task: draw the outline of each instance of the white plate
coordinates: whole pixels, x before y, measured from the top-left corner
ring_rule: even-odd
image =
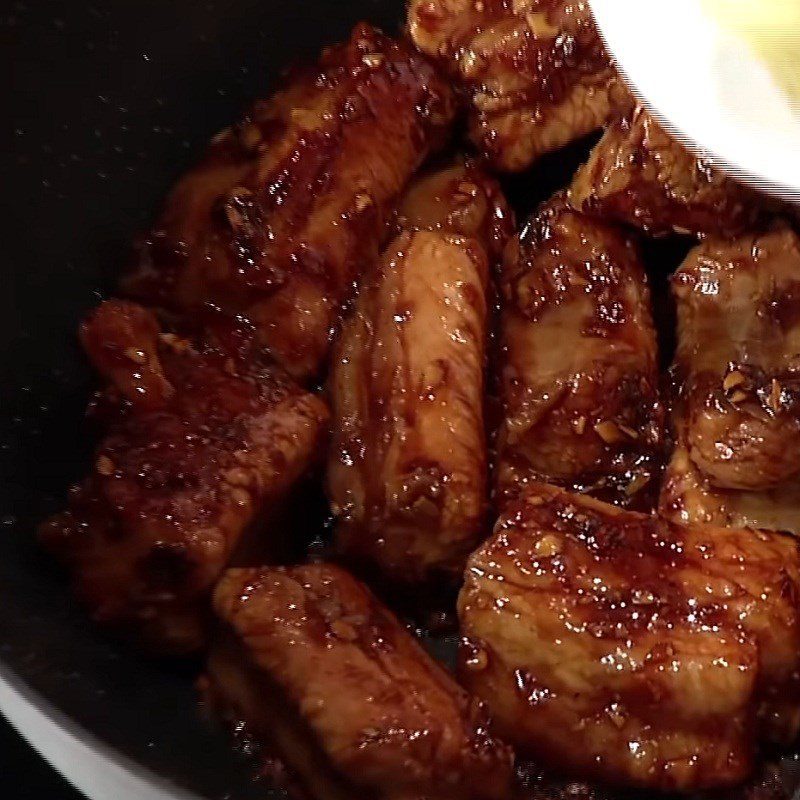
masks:
[[[671,132],[698,149],[735,177],[760,189],[800,203],[800,116],[794,113],[786,95],[777,87],[769,71],[742,41],[724,32],[702,9],[700,0],[670,0],[664,4],[639,0],[589,0],[606,44],[635,93]]]

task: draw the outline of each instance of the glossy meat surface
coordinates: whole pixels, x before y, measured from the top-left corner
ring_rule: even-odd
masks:
[[[518,171],[530,165],[535,159],[601,127],[615,108],[628,102],[627,94],[603,47],[586,0],[429,0],[410,0],[407,25],[416,47],[436,60],[455,79],[471,102],[470,130],[473,140],[500,169]]]
[[[345,323],[334,353],[330,382],[333,417],[333,441],[327,476],[328,492],[337,521],[336,542],[351,559],[374,565],[398,583],[460,575],[467,555],[482,536],[486,503],[486,448],[483,411],[485,354],[488,324],[486,291],[492,254],[498,252],[512,221],[495,184],[467,163],[419,180],[400,206],[400,223],[406,226],[388,246],[380,262],[359,293],[353,314]]]
[[[634,226],[656,236],[674,232],[684,234],[733,234],[745,230],[760,214],[752,195],[712,166],[709,161],[697,157],[661,128],[653,118],[640,107],[611,123],[584,166],[576,174],[570,190],[571,203],[578,209],[609,220],[613,219]]]
[[[385,225],[395,200],[414,170],[446,135],[455,110],[449,87],[435,74],[431,65],[408,47],[363,24],[356,27],[349,42],[325,50],[317,66],[294,73],[286,88],[267,101],[256,103],[244,121],[216,136],[203,161],[181,180],[170,194],[160,220],[141,250],[139,265],[124,284],[127,292],[148,303],[194,313],[210,304],[233,314],[243,314],[254,323],[262,343],[285,369],[298,378],[313,376],[321,369],[343,302],[347,300],[364,264],[374,258],[385,236]]]
[[[625,232],[572,211],[558,196],[539,210],[507,248],[501,275],[501,328],[498,370],[503,415],[496,439],[496,488],[501,501],[522,492],[529,481],[544,481],[619,503],[647,509],[653,502],[661,466],[663,442],[663,412],[658,396],[658,367],[656,337],[650,310],[650,294],[637,246]]]
[[[212,702],[225,706],[232,719],[242,719],[258,733],[277,736],[290,751],[282,755],[298,769],[315,799],[367,797],[385,800],[501,800],[508,796],[512,758],[510,750],[489,735],[484,708],[470,698],[363,585],[339,568],[321,563],[291,568],[229,570],[215,591],[215,609],[241,649],[236,660],[212,650],[207,680]],[[319,782],[320,771],[308,764],[296,737],[289,741],[290,715],[296,717],[294,728],[305,727],[342,781],[333,795],[335,781]],[[281,717],[265,708],[277,688],[287,704]]]
[[[800,554],[796,540],[782,534],[704,526],[680,526],[541,484],[500,517],[493,537],[471,557],[458,605],[464,640],[460,668],[464,684],[489,705],[499,733],[521,751],[569,774],[656,790],[688,790],[736,784],[751,771],[757,737],[790,741],[797,734],[800,706],[797,671],[800,666]]]
[[[779,226],[762,235],[747,235],[733,241],[710,240],[694,249],[674,276],[672,285],[678,311],[678,344],[674,369],[677,394],[674,412],[676,447],[669,466],[661,500],[661,512],[677,520],[712,522],[716,524],[786,529],[800,534],[800,296],[800,238],[787,227]]]
[[[513,214],[501,192],[499,185],[473,159],[457,157],[451,164],[430,170],[417,176],[409,186],[398,205],[396,224],[398,231],[434,231],[473,239],[494,259],[498,259],[514,229],[515,223]]]
[[[154,315],[133,303],[110,301],[98,307],[82,326],[81,338],[92,361],[109,384],[96,401],[97,413],[105,427],[91,475],[71,491],[68,509],[42,525],[40,538],[70,569],[77,594],[97,620],[124,628],[157,652],[186,652],[202,645],[208,597],[214,582],[248,529],[254,526],[306,471],[324,444],[328,413],[321,400],[297,387],[280,370],[251,361],[244,363],[225,352],[205,348],[171,334],[161,333]]]

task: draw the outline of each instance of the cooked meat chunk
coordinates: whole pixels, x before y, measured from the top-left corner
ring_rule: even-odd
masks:
[[[316,66],[296,73],[286,88],[268,101],[257,103],[240,125],[222,132],[213,142],[204,160],[180,181],[170,195],[160,220],[142,249],[139,265],[125,283],[126,292],[149,303],[193,313],[209,305],[250,318],[271,355],[295,377],[305,378],[318,372],[327,353],[331,333],[363,265],[376,257],[394,201],[415,169],[447,133],[455,109],[450,90],[421,55],[364,24],[357,26],[348,43],[327,49]]]
[[[621,504],[647,508],[653,504],[663,447],[663,411],[658,398],[658,368],[656,338],[650,308],[650,294],[640,256],[633,240],[619,229],[573,211],[558,196],[538,210],[507,248],[501,274],[501,328],[498,367],[503,415],[496,441],[496,486],[500,503],[523,490],[529,481],[545,481]]]
[[[338,567],[321,563],[291,568],[234,569],[226,572],[215,592],[214,606],[226,628],[210,655],[205,683],[208,698],[233,721],[243,720],[254,734],[271,738],[317,800],[347,800],[366,796],[380,800],[500,800],[508,797],[512,756],[510,750],[489,735],[483,706],[471,699],[367,588]]]
[[[615,108],[625,108],[630,98],[606,54],[592,18],[587,0],[514,0],[410,0],[407,25],[417,48],[438,61],[457,82],[471,102],[470,127],[472,139],[501,170],[520,170],[530,165],[535,159],[601,127]]]
[[[758,526],[764,529],[800,533],[800,482],[796,479],[788,481],[774,488],[754,491],[727,490],[712,487],[708,479],[697,466],[690,456],[678,427],[677,441],[666,471],[659,502],[659,514],[675,521],[701,522],[710,524],[754,527]]]
[[[544,763],[594,779],[657,790],[690,790],[738,783],[751,771],[757,738],[790,741],[798,732],[800,645],[800,551],[797,541],[783,534],[702,526],[680,526],[545,485],[535,486],[499,520],[493,537],[471,557],[458,605],[464,640],[460,669],[465,685],[489,705],[501,736]]]
[[[89,358],[101,376],[118,395],[138,410],[154,410],[165,406],[174,396],[176,390],[166,377],[159,352],[161,330],[158,321],[152,312],[134,303],[109,301],[99,306],[81,326],[79,332],[81,343]]]
[[[483,416],[484,368],[488,321],[486,292],[491,256],[499,247],[510,218],[496,186],[468,163],[421,180],[401,206],[400,223],[408,226],[388,246],[380,262],[359,293],[353,315],[345,323],[334,353],[330,382],[333,417],[333,441],[326,482],[337,522],[336,535],[339,547],[353,559],[375,565],[396,582],[413,582],[461,574],[466,557],[480,539],[486,507],[486,448]]]
[[[743,231],[757,219],[760,210],[752,195],[735,182],[713,168],[708,160],[696,156],[661,128],[653,118],[640,107],[612,123],[591,153],[588,161],[576,174],[570,190],[571,203],[578,209],[611,220],[617,220],[641,229],[654,236],[676,233],[695,235],[710,234],[733,234]]]
[[[499,259],[514,229],[513,215],[496,181],[492,180],[474,160],[459,157],[450,165],[419,175],[410,185],[399,203],[396,223],[398,231],[436,231],[477,240],[493,259]]]
[[[277,369],[254,362],[245,365],[225,353],[206,349],[169,334],[161,334],[153,314],[130,303],[111,301],[100,306],[82,326],[81,337],[92,360],[110,384],[98,399],[109,427],[96,452],[93,473],[71,491],[68,510],[50,519],[41,528],[41,540],[70,567],[77,593],[97,620],[123,627],[156,651],[171,653],[191,651],[202,645],[210,590],[246,531],[254,527],[307,469],[322,446],[328,411],[318,398],[299,389]]]
[[[762,235],[747,235],[733,241],[710,239],[694,249],[672,279],[678,314],[678,343],[673,374],[677,388],[673,415],[676,443],[661,496],[661,513],[675,520],[787,530],[800,533],[800,279],[800,237],[781,224]]]

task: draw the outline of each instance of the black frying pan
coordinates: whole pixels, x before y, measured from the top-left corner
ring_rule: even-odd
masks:
[[[76,324],[85,311],[113,288],[132,236],[147,224],[172,181],[198,156],[213,133],[235,120],[254,98],[266,95],[282,68],[295,59],[314,56],[322,45],[346,37],[353,24],[364,17],[391,30],[397,28],[403,3],[353,0],[346,3],[256,0],[90,0],[83,2],[52,0],[5,1],[0,7],[5,102],[0,160],[7,201],[2,214],[3,268],[0,300],[0,674],[18,680],[46,702],[120,753],[204,797],[264,798],[264,787],[252,784],[250,767],[233,753],[227,736],[196,713],[192,666],[170,667],[147,660],[96,631],[72,601],[60,572],[38,553],[32,534],[38,521],[63,504],[66,487],[84,471],[93,440],[82,421],[92,379],[76,344]]]
[[[113,288],[132,236],[145,227],[174,178],[195,159],[213,133],[235,120],[252,99],[266,94],[284,66],[296,59],[313,57],[322,45],[343,39],[357,20],[366,19],[394,32],[402,21],[402,0],[288,0],[282,3],[269,0],[98,0],[86,3],[37,0],[6,3],[0,11],[4,85],[11,93],[4,104],[2,163],[6,202],[2,216],[3,282],[0,291],[0,609],[0,702],[13,689],[19,698],[82,739],[86,730],[113,763],[121,757],[205,798],[265,798],[265,786],[252,782],[252,768],[232,750],[228,736],[197,713],[193,684],[196,665],[166,665],[149,661],[96,630],[71,600],[61,574],[37,550],[32,534],[37,522],[62,505],[66,488],[85,469],[93,438],[81,421],[92,379],[76,345],[75,328],[83,313]],[[535,171],[506,183],[522,212],[563,184],[586,151],[585,143],[544,161]],[[655,260],[674,267],[681,251],[659,246]]]

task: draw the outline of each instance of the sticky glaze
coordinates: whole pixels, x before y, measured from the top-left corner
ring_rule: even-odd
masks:
[[[572,211],[559,196],[537,211],[507,248],[501,274],[500,391],[503,413],[497,436],[496,486],[500,503],[521,492],[530,481],[546,481],[626,505],[646,508],[652,505],[661,469],[663,442],[663,412],[658,395],[658,358],[647,281],[636,245],[625,232]]]
[[[203,161],[173,188],[157,226],[143,242],[138,263],[124,285],[127,291],[145,302],[194,313],[210,303],[232,314],[244,314],[254,323],[261,341],[290,374],[304,379],[319,372],[343,303],[348,299],[364,265],[376,256],[393,203],[410,176],[434,147],[442,143],[454,114],[451,92],[423,57],[365,24],[355,28],[349,42],[326,49],[316,67],[298,70],[272,99],[255,104],[246,119],[217,135]]]
[[[748,530],[676,525],[542,485],[534,488],[500,518],[492,538],[471,557],[458,606],[464,636],[460,672],[464,684],[489,704],[501,736],[544,763],[595,779],[662,790],[687,790],[738,783],[750,772],[758,736],[788,741],[797,733],[799,718],[800,550],[792,537]]]
[[[215,591],[214,607],[242,648],[241,669],[255,668],[275,686],[336,771],[350,782],[355,795],[390,800],[409,800],[422,797],[440,800],[505,800],[510,790],[512,752],[491,736],[484,707],[473,699],[428,655],[401,624],[362,584],[334,565],[318,564],[291,568],[229,570]],[[235,688],[221,673],[212,670],[216,659],[212,652],[209,677],[212,692],[224,702]],[[259,721],[261,702],[235,708],[246,720]]]
[[[413,42],[455,78],[471,104],[470,137],[498,167],[507,170],[521,170],[545,153],[561,147],[601,126],[616,107],[627,102],[627,95],[609,61],[593,21],[588,2],[566,2],[562,0],[527,0],[513,3],[508,0],[414,0],[409,5],[408,26]]]
[[[576,173],[569,191],[571,201],[576,208],[609,220],[617,220],[657,236],[672,233],[695,235],[740,233],[756,221],[760,213],[756,199],[746,190],[714,168],[707,159],[699,158],[661,128],[653,118],[640,107],[610,123],[601,141],[592,151],[586,164]]]
[[[485,355],[488,330],[487,286],[492,253],[498,252],[513,222],[497,187],[474,166],[462,164],[419,180],[400,206],[399,224],[407,226],[388,246],[380,263],[363,287],[335,349],[330,382],[334,436],[327,476],[328,492],[337,521],[336,536],[338,547],[352,558],[378,566],[383,573],[400,582],[428,581],[436,576],[452,581],[459,575],[468,554],[482,535],[487,501],[486,482],[487,460],[483,413]]]
[[[93,473],[71,491],[68,510],[43,524],[39,536],[70,568],[76,593],[97,620],[123,628],[158,652],[187,652],[203,645],[209,592],[247,528],[262,518],[306,471],[323,443],[328,413],[321,400],[301,390],[279,370],[252,358],[243,363],[226,351],[162,332],[153,314],[133,304],[110,300],[95,310],[82,327],[82,339],[92,360],[111,383],[95,399],[94,412],[106,433],[95,451]]]
[[[732,241],[711,239],[693,250],[673,278],[672,287],[678,310],[678,344],[673,372],[675,400],[673,418],[677,444],[668,469],[661,498],[661,512],[674,519],[800,531],[797,502],[800,492],[800,382],[800,313],[800,238],[787,227],[778,225],[764,235],[747,235]]]

